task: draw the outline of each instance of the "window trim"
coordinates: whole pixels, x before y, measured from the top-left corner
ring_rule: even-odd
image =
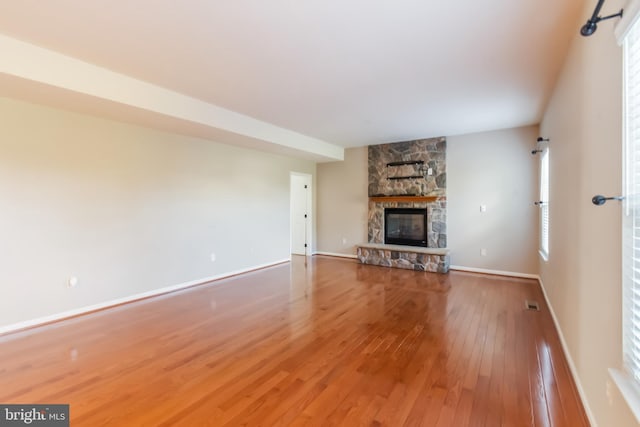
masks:
[[[621,239],[622,243],[622,251],[621,268],[623,281],[621,285],[622,289],[622,315],[622,349],[623,357],[620,369],[610,368],[609,375],[627,403],[636,420],[640,423],[640,381],[634,378],[627,364],[626,356],[628,344],[626,340],[628,321],[626,317],[628,301],[624,298],[627,291],[626,271],[627,253],[625,247],[628,237],[627,216],[632,214],[628,200],[631,193],[629,175],[631,173],[628,162],[630,150],[628,111],[628,105],[629,75],[627,71],[628,65],[628,46],[625,41],[630,33],[638,23],[640,15],[640,0],[632,0],[625,13],[625,17],[619,23],[615,30],[619,45],[623,45],[623,89],[622,96],[623,102],[622,145],[622,179],[623,199]]]
[[[539,220],[539,254],[546,263],[549,260],[550,248],[549,249],[550,231],[550,211],[549,207],[550,191],[550,160],[549,147],[544,145],[541,152],[539,164],[540,165],[539,188],[539,199],[541,203],[539,207],[540,211]],[[544,226],[545,220],[546,215],[546,236]]]
[[[635,382],[625,370],[609,368],[609,375],[620,392],[639,424],[640,422],[640,393],[636,387]]]

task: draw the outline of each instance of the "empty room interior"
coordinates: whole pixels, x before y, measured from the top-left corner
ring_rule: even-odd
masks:
[[[145,426],[584,426],[623,427],[640,425],[640,254],[640,143],[640,0],[340,1],[61,1],[0,1],[0,425]]]

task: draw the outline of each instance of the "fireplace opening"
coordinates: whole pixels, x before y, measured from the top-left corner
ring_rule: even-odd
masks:
[[[427,247],[427,211],[423,208],[385,208],[384,215],[384,243],[388,244],[392,244]]]

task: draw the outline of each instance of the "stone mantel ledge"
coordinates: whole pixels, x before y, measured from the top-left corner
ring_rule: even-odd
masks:
[[[449,270],[450,261],[449,250],[445,248],[434,248],[411,246],[382,244],[378,243],[364,243],[356,246],[357,250],[357,257],[361,263],[366,264],[428,272],[447,273]]]
[[[397,202],[401,203],[414,202],[427,202],[442,201],[446,201],[446,196],[438,195],[431,195],[429,196],[373,196],[369,197],[369,201],[374,203]]]
[[[445,248],[431,248],[418,246],[396,245],[389,244],[369,243],[362,243],[356,246],[360,247],[372,249],[376,249],[394,251],[410,252],[426,254],[439,255],[449,255],[449,249]]]

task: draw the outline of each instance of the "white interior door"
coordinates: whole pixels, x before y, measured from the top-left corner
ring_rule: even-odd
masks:
[[[291,173],[290,187],[291,221],[291,253],[299,255],[310,255],[311,245],[311,211],[312,190],[311,186],[312,176],[307,174]]]

